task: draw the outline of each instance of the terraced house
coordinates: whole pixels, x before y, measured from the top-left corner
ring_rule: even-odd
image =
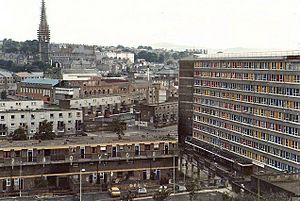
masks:
[[[179,98],[179,135],[186,138],[186,133],[192,137],[187,143],[193,146],[198,142],[212,147],[217,150],[226,151],[243,158],[250,159],[255,166],[272,170],[294,172],[300,172],[300,73],[300,52],[266,52],[268,53],[203,55],[193,59],[181,61],[181,68]],[[193,114],[180,112],[180,106],[191,109]],[[192,117],[190,124],[184,124],[183,120]],[[190,89],[189,94],[184,94],[180,89]],[[202,151],[207,151],[202,147]]]
[[[38,189],[41,187],[37,181],[41,180],[45,180],[47,184],[46,190],[72,190],[78,194],[79,182],[79,176],[82,175],[83,187],[90,190],[94,187],[98,191],[103,187],[115,183],[117,184],[123,181],[152,180],[160,181],[163,178],[167,179],[172,178],[173,169],[177,167],[177,141],[170,139],[160,139],[149,136],[142,136],[138,135],[127,137],[118,141],[116,137],[106,137],[102,136],[88,137],[74,137],[66,139],[60,139],[48,141],[37,141],[33,140],[14,142],[2,141],[0,149],[0,191],[5,193],[18,194],[19,190],[30,193],[32,189]],[[81,173],[82,168],[86,171]]]

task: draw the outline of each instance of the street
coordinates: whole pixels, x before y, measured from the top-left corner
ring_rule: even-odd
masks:
[[[225,188],[221,188],[223,189],[202,190],[197,192],[195,192],[195,199],[197,199],[200,201],[222,201],[222,193],[226,192],[230,194],[230,190]],[[10,198],[0,199],[0,200],[11,201],[75,201],[74,197],[72,196],[63,196],[59,197],[53,197],[45,198],[47,197],[33,198],[27,197],[21,198],[15,197],[17,198]],[[121,199],[119,198],[111,198],[108,193],[91,193],[89,194],[84,194],[83,197],[83,201],[116,201]],[[171,194],[168,201],[176,201],[189,200],[189,193],[187,192],[182,192],[184,193]],[[136,198],[133,200],[153,201],[152,196],[148,196],[146,197],[142,197]]]

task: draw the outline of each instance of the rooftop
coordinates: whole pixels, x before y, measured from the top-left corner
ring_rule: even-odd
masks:
[[[214,54],[195,54],[194,57],[190,57],[182,60],[213,60],[218,59],[222,60],[235,59],[242,59],[240,60],[247,59],[278,59],[295,58],[300,59],[300,50],[294,50],[292,51],[279,51],[259,52],[250,52],[230,53],[224,53],[222,52]]]
[[[120,95],[106,94],[100,94],[98,95],[87,97],[78,98],[68,99],[65,100],[85,100],[98,99],[102,98],[117,97],[121,97]]]
[[[0,76],[3,75],[1,76],[8,77],[12,77],[12,73],[6,70],[2,69],[0,69]]]
[[[178,101],[172,101],[168,102],[164,102],[149,104],[143,104],[146,105],[153,107],[158,106],[170,105],[173,105],[178,104]]]
[[[177,143],[176,139],[170,138],[171,139],[158,138],[152,135],[144,135],[138,134],[134,135],[134,134],[124,136],[123,139],[119,140],[117,134],[107,136],[105,135],[85,136],[76,137],[62,138],[58,138],[54,140],[40,141],[36,140],[18,141],[14,141],[12,142],[5,140],[0,141],[2,150],[12,150],[10,149],[19,150],[24,149],[25,146],[27,149],[34,148],[46,148],[50,149],[57,148],[67,148],[71,146],[83,146],[87,145],[96,146],[100,144],[106,145],[109,144],[115,145],[118,144],[128,144],[126,143],[132,144],[144,142],[154,143],[160,141]]]
[[[279,187],[280,188],[293,193],[296,195],[300,196],[300,175],[296,173],[292,174],[284,174],[282,173],[278,174],[273,174],[257,175],[253,176],[267,182],[269,182],[275,186]]]
[[[24,83],[32,84],[49,85],[54,86],[58,84],[59,82],[59,80],[57,79],[42,78],[40,79],[26,79],[23,81],[21,82]]]
[[[50,107],[50,108],[34,109],[21,109],[23,110],[15,109],[11,109],[3,111],[0,110],[2,114],[5,113],[21,113],[32,112],[30,113],[37,112],[45,112],[50,111],[48,112],[55,111],[79,111],[77,112],[82,111],[74,108],[68,109],[67,109],[55,107]]]

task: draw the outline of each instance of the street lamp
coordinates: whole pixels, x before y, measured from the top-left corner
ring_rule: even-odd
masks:
[[[20,161],[19,176],[20,176],[19,181],[19,197],[22,197],[22,161]]]
[[[82,172],[83,172],[87,171],[85,169],[81,169],[80,172],[80,201],[82,201]]]
[[[176,162],[175,158],[176,160],[175,152],[173,152],[173,186],[174,196],[176,192],[176,182],[175,184],[176,180],[176,174],[175,176],[176,172]]]

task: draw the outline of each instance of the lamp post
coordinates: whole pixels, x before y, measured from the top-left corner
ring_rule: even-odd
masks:
[[[20,175],[19,182],[19,197],[22,197],[22,161],[20,161],[20,167],[19,172],[20,170],[19,175]]]
[[[80,181],[80,201],[82,201],[82,172],[85,172],[85,169],[81,169],[80,172],[80,179],[79,177]]]
[[[176,192],[176,174],[175,176],[176,172],[176,162],[175,158],[176,160],[175,151],[173,154],[173,186],[174,196]]]

